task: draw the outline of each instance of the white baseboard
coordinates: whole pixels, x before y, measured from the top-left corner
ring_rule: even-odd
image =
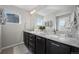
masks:
[[[24,42],[20,42],[22,43],[19,43],[11,45],[4,47],[1,48],[1,50],[2,50],[13,47],[23,44],[24,44]]]

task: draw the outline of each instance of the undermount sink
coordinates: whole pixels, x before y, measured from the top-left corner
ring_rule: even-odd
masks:
[[[56,38],[61,37],[65,37],[65,35],[64,34],[60,34],[48,33],[41,32],[38,34],[43,35],[47,37],[52,37]]]
[[[34,33],[42,36],[48,37],[59,38],[60,37],[61,38],[65,37],[65,34],[54,34],[53,32],[49,33],[45,32],[40,32],[39,32],[34,31],[30,33]]]
[[[60,37],[65,37],[65,34],[55,34]]]

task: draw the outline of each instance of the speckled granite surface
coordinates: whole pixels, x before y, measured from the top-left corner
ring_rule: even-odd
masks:
[[[73,46],[78,47],[79,47],[79,39],[67,37],[63,36],[65,35],[61,36],[58,36],[54,34],[48,35],[45,34],[47,33],[42,33],[31,31],[24,30],[26,31],[24,32],[32,33],[32,34],[40,36],[48,39],[56,41],[62,43]]]

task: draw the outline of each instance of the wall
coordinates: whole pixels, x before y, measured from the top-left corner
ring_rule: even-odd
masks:
[[[0,47],[1,49],[1,24],[0,26]],[[0,51],[1,51],[2,50],[0,50]]]
[[[27,30],[30,26],[30,22],[29,24],[30,20],[30,17],[28,16],[30,16],[28,12],[25,10],[12,6],[1,6],[4,7],[5,10],[10,11],[15,14],[17,14],[21,17],[20,18],[21,23],[19,24],[6,23],[6,25],[2,25],[2,47],[10,46],[11,45],[23,42],[23,31],[25,26]]]

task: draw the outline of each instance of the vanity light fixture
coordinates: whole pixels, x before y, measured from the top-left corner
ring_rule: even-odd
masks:
[[[37,11],[35,10],[33,10],[29,13],[32,14],[33,14]]]

